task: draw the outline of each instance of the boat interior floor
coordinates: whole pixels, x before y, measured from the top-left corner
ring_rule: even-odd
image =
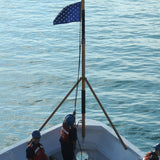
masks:
[[[82,151],[78,149],[75,151],[75,160],[100,160],[98,159],[103,160],[109,160],[109,158],[108,158],[101,153],[97,150],[82,150]],[[49,159],[50,160],[61,160],[63,159],[62,156],[61,152],[59,152],[55,153],[56,154],[50,156]]]

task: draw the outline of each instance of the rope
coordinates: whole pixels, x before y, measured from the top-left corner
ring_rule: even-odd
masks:
[[[81,26],[82,27],[81,23],[80,22],[79,31],[79,56],[78,69],[77,78],[77,82],[79,80],[80,70],[81,58],[81,54],[82,40],[82,35],[81,37],[82,33],[81,35],[82,30]],[[77,99],[78,93],[78,84],[76,88],[75,100],[74,109],[76,114]],[[82,160],[82,149],[77,135],[77,139],[81,154],[81,160]],[[80,121],[77,123],[77,128],[78,130],[78,125]],[[76,124],[76,119],[75,122]]]
[[[81,35],[82,31],[82,24],[80,21],[79,26],[79,54],[78,67],[77,78],[77,82],[79,80],[80,70],[81,59],[81,55],[82,41],[82,33]],[[76,87],[75,100],[74,109],[76,115],[77,100],[78,92],[78,85]],[[82,149],[77,135],[77,139],[81,154],[81,160],[82,160]],[[80,120],[77,124],[77,127],[76,127],[78,130],[78,127]],[[75,119],[75,123],[76,125],[76,121]]]
[[[78,62],[79,60],[78,64],[78,68],[77,77],[77,82],[79,79],[80,71],[81,57],[81,40],[82,42],[81,34],[81,24],[80,22],[79,31],[79,58]],[[76,111],[77,102],[78,90],[78,86],[77,84],[76,90],[75,99],[74,110]]]

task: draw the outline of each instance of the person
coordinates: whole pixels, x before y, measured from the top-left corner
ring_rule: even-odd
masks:
[[[75,158],[74,155],[74,151],[76,148],[77,132],[76,126],[74,125],[75,121],[75,112],[74,110],[73,114],[70,114],[66,116],[63,122],[62,129],[61,127],[60,137],[61,151],[63,158],[63,160],[73,160]]]
[[[155,146],[154,145],[155,151],[154,152],[152,151],[148,152],[143,159],[144,160],[159,160],[158,156],[160,156],[160,143],[158,144]]]
[[[26,151],[26,156],[27,160],[46,160],[48,159],[46,154],[45,152],[42,144],[40,144],[40,140],[41,136],[40,132],[37,130],[36,130],[32,132],[32,138],[30,142],[28,144]]]

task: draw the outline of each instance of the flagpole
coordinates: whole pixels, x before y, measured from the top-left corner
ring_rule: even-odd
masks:
[[[81,0],[81,13],[82,29],[82,94],[81,92],[82,96],[82,103],[81,101],[82,105],[81,103],[82,107],[82,112],[81,110],[82,114],[82,136],[84,139],[85,135],[85,0]]]

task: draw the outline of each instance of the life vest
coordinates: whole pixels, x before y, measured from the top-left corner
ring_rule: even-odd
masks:
[[[39,146],[36,146],[32,143],[31,143],[27,146],[30,147],[34,150],[35,155],[34,156],[34,160],[47,160],[47,156],[42,145],[43,144],[39,144]]]
[[[60,136],[63,141],[70,143],[69,136],[69,130],[70,130],[68,126],[67,127],[63,121],[63,124],[61,130]]]
[[[149,151],[143,159],[144,160],[159,160],[159,159],[156,153],[151,151],[150,152]]]

